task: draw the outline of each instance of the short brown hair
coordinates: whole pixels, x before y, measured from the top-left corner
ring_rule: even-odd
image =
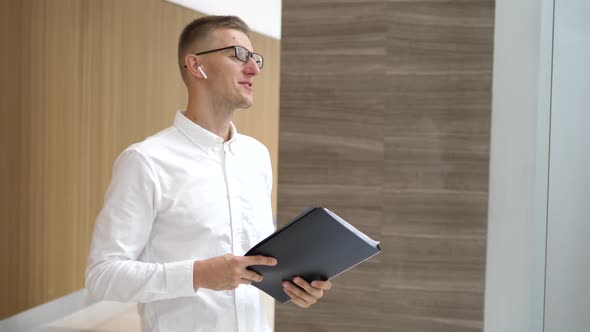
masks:
[[[181,74],[186,81],[183,68],[184,68],[184,58],[189,50],[197,43],[205,38],[212,32],[218,29],[234,29],[242,32],[249,37],[250,33],[250,30],[247,24],[237,16],[205,16],[194,20],[184,28],[179,38],[178,47],[178,61]]]

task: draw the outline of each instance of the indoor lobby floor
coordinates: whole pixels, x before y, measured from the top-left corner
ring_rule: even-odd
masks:
[[[109,301],[95,301],[90,299],[86,290],[81,290],[0,321],[0,332],[124,332],[140,331],[140,323],[136,303],[124,303]]]
[[[72,332],[76,331],[93,332],[105,332],[140,331],[139,317],[137,313],[137,305],[132,303],[122,303],[107,301],[103,301],[94,304],[86,308],[73,313],[63,318],[51,322],[45,325],[30,331],[41,332]]]

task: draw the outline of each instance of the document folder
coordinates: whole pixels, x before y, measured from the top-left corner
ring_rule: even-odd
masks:
[[[316,280],[329,280],[381,252],[379,242],[374,241],[328,209],[317,207],[307,210],[249,250],[245,256],[261,255],[273,257],[278,260],[277,266],[250,266],[249,269],[263,275],[263,281],[251,284],[268,294],[279,302],[285,303],[291,300],[283,290],[282,281],[291,281],[296,275],[309,282]]]

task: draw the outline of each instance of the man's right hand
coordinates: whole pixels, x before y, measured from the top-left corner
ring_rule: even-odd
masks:
[[[274,266],[278,263],[275,258],[263,256],[235,256],[227,253],[226,255],[214,257],[206,260],[199,261],[195,261],[193,265],[193,284],[195,289],[202,288],[206,288],[214,290],[232,290],[236,288],[241,284],[249,284],[252,282],[258,282],[262,281],[263,277],[255,272],[245,269],[249,266],[256,265]]]

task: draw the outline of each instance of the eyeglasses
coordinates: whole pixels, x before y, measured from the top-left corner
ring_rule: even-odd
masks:
[[[264,63],[263,56],[257,53],[251,52],[247,49],[241,46],[237,45],[234,45],[226,47],[193,54],[196,55],[202,55],[215,52],[231,49],[233,48],[235,52],[235,57],[240,60],[247,64],[250,58],[254,59],[254,60],[257,65],[259,69],[262,69]]]

